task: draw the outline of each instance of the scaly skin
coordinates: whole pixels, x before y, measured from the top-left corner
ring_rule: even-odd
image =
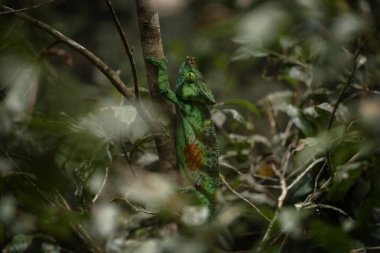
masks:
[[[177,122],[176,141],[177,157],[181,175],[184,185],[193,187],[201,203],[208,206],[210,210],[210,216],[214,214],[215,200],[215,194],[220,185],[218,156],[219,156],[214,125],[207,105],[216,104],[211,90],[206,86],[202,74],[197,70],[193,57],[187,57],[185,61],[181,66],[179,72],[176,82],[175,93],[169,89],[167,65],[167,57],[161,58],[148,57],[147,60],[158,68],[158,79],[160,92],[170,101],[176,105]]]

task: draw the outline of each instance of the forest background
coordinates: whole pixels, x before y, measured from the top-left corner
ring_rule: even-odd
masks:
[[[380,2],[376,0],[266,0],[230,0],[208,1],[200,0],[112,1],[128,43],[122,43],[108,0],[79,1],[61,0],[43,2],[2,0],[0,11],[0,246],[4,253],[21,252],[278,252],[380,252],[380,161],[379,157],[380,127]],[[170,108],[155,91],[154,72],[142,59],[150,54],[167,56],[172,88],[179,67],[187,55],[195,56],[199,67],[216,98],[217,104],[211,108],[219,142],[222,185],[217,197],[217,216],[212,224],[205,222],[202,211],[186,208],[188,202],[178,194],[176,160],[173,151],[173,126],[168,119],[173,116]],[[50,28],[54,28],[91,51],[113,71],[108,72],[77,45],[60,37]],[[146,123],[146,115],[167,126],[167,132],[151,130]],[[151,26],[152,19],[143,19],[158,12],[160,26]],[[143,33],[145,26],[160,30],[161,34]],[[41,20],[49,26],[45,29],[34,19]]]

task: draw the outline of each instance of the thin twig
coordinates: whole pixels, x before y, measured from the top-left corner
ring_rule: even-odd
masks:
[[[308,69],[309,67],[308,65],[302,62],[292,58],[286,55],[278,53],[274,51],[269,51],[268,49],[267,53],[272,56],[275,57],[276,57],[280,60],[284,62],[289,63],[300,66],[301,67],[305,69]]]
[[[321,158],[320,158],[311,163],[291,184],[288,184],[290,185],[286,188],[289,190],[293,187],[313,168],[316,164],[321,162],[325,160],[325,158],[323,157]]]
[[[304,201],[303,202],[300,208],[302,208],[308,204],[309,202],[314,201],[314,202],[325,192],[327,188],[330,184],[332,182],[332,178],[330,176],[323,184],[318,191],[314,191],[308,195]],[[325,166],[324,164],[323,166]]]
[[[282,208],[283,204],[284,201],[287,195],[288,190],[283,172],[278,170],[275,166],[276,165],[272,164],[272,169],[277,177],[278,177],[280,181],[281,193],[279,197],[278,198],[277,208],[280,209]]]
[[[100,195],[106,183],[108,176],[108,172],[109,168],[107,167],[106,166],[104,178],[100,187],[98,191],[94,197],[92,201],[92,203],[95,203],[98,198]]]
[[[87,232],[80,223],[76,222],[70,222],[70,224],[74,231],[91,247],[91,251],[95,253],[102,253],[104,252],[93,237],[89,234]],[[68,211],[72,212],[72,210],[70,206],[62,195],[57,191],[56,190],[56,194],[58,198],[58,203],[62,206]]]
[[[106,0],[107,5],[110,12],[112,16],[120,37],[122,41],[123,45],[128,57],[130,64],[134,83],[134,87],[135,95],[138,100],[140,99],[139,92],[139,87],[138,83],[137,72],[132,50],[127,39],[125,32],[122,28],[115,11],[110,0]]]
[[[285,155],[284,155],[282,160],[281,163],[281,174],[283,175],[287,173],[288,168],[291,156],[293,155],[293,152],[289,150],[288,149]],[[272,164],[272,169],[274,168]],[[277,176],[280,178],[278,174]]]
[[[238,174],[239,175],[243,175],[243,173],[239,171],[236,167],[223,160],[224,159],[219,159],[219,163],[220,167],[224,167],[232,170]]]
[[[279,197],[278,196],[277,207],[275,213],[272,219],[269,224],[267,229],[256,251],[257,252],[261,252],[263,248],[264,244],[264,243],[268,241],[272,232],[272,229],[274,224],[278,218],[279,212],[281,209],[286,198],[288,192],[288,188],[286,184],[285,176],[284,175],[284,171],[281,171],[276,168],[272,163],[272,169],[275,174],[279,179],[280,181],[281,193]]]
[[[344,86],[340,93],[331,113],[327,128],[328,131],[331,130],[332,125],[335,117],[336,112],[339,106],[339,105],[343,100],[345,93],[350,86],[355,76],[357,67],[357,59],[359,55],[362,45],[363,44],[359,44],[356,49],[352,57],[352,61],[351,70],[349,77],[348,77]],[[330,144],[326,152],[326,156],[327,160],[328,168],[330,172],[330,176],[333,180],[335,174],[335,170],[332,163],[331,156],[332,151],[331,150],[331,146]]]
[[[267,184],[269,185],[265,185],[265,188],[274,189],[281,189],[281,186],[277,185],[271,185]]]
[[[329,205],[325,204],[316,204],[315,203],[316,207],[327,209],[330,209],[340,213],[347,217],[351,220],[353,220],[346,212],[341,209],[334,206]]]
[[[103,251],[93,238],[89,235],[82,225],[77,222],[72,221],[74,222],[70,222],[70,225],[74,232],[90,247],[92,248],[89,250],[95,253],[103,253]],[[34,186],[37,191],[45,201],[46,201],[55,207],[61,209],[65,210],[72,213],[72,209],[62,195],[56,189],[56,195],[59,199],[55,198],[54,199],[50,197],[41,190],[33,181],[29,179],[29,183]]]
[[[343,98],[344,95],[346,91],[351,84],[355,76],[356,71],[357,67],[357,59],[359,55],[361,49],[361,45],[359,45],[356,50],[352,58],[352,61],[351,72],[343,88],[340,93],[336,102],[334,105],[329,121],[327,129],[330,130],[332,126],[335,115],[340,103],[342,102]]]
[[[304,169],[304,164],[305,164],[307,164],[315,158],[313,157],[308,157],[306,161],[305,160],[303,165],[302,165],[295,169],[294,168],[291,172],[290,171],[286,177],[287,179],[288,180],[293,177],[297,175],[299,175],[300,171],[303,171]]]
[[[314,187],[313,192],[316,192],[318,188],[319,180],[322,175],[325,165],[326,167],[327,161],[326,159],[325,161],[318,173],[315,179],[314,183]]]
[[[232,188],[225,179],[225,177],[221,174],[220,173],[220,177],[222,181],[230,191],[234,193],[234,194],[240,198],[252,207],[266,220],[270,222],[271,220],[254,204],[246,198]]]
[[[355,162],[364,155],[371,149],[367,147],[366,147],[360,150],[349,159],[345,164],[345,165]]]
[[[120,198],[124,201],[129,205],[137,212],[142,212],[147,214],[154,215],[158,214],[158,212],[156,211],[150,211],[139,207],[135,205],[131,202],[130,202],[126,196],[122,198]]]
[[[134,169],[133,168],[132,164],[132,160],[129,156],[126,148],[123,142],[120,139],[120,145],[122,149],[123,153],[123,155],[129,167],[131,172],[132,172],[132,175],[136,178],[137,178],[137,174],[136,174]]]
[[[13,14],[21,12],[23,12],[33,9],[38,8],[45,5],[49,4],[57,0],[49,0],[44,2],[43,2],[32,6],[19,9],[4,11],[5,12],[0,12],[0,15]],[[1,7],[5,7],[7,6],[1,5]]]
[[[282,252],[282,250],[289,236],[289,232],[287,232],[278,249],[279,251],[277,252]]]
[[[287,125],[284,132],[283,133],[281,137],[282,138],[281,145],[284,146],[286,145],[286,142],[291,133],[292,128],[294,123],[290,120]]]
[[[256,173],[252,175],[254,177],[259,179],[266,180],[274,182],[277,182],[278,180],[274,178],[272,178],[268,176],[263,176]],[[274,188],[278,188],[278,184],[277,186],[276,184]],[[269,185],[264,185],[267,186],[271,186]]]
[[[43,22],[23,13],[12,13],[17,17],[31,24],[48,33],[56,38],[63,43],[72,48],[81,54],[96,66],[110,81],[117,90],[126,98],[131,99],[135,97],[133,93],[129,90],[124,82],[120,78],[118,74],[114,71],[93,53],[89,50],[77,42],[66,36],[62,34],[62,33]],[[3,5],[0,8],[13,11],[13,9]]]
[[[354,253],[365,252],[368,250],[380,250],[380,246],[376,246],[372,247],[367,247],[355,249],[351,250],[350,253]]]
[[[304,209],[309,209],[320,208],[333,210],[341,214],[342,214],[352,221],[354,221],[353,220],[350,215],[346,213],[346,212],[339,208],[331,205],[325,204],[317,204],[309,202],[305,203],[304,203],[299,207],[301,208],[297,208],[297,210]]]

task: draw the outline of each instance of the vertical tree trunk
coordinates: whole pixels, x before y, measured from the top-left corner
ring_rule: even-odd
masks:
[[[147,72],[147,76],[150,95],[155,108],[157,109],[157,119],[162,127],[159,134],[155,139],[158,154],[160,162],[160,170],[171,175],[178,183],[179,179],[177,157],[176,155],[174,113],[173,106],[160,94],[158,86],[158,76],[156,67],[145,61],[145,67]],[[141,39],[141,43],[144,57],[152,56],[153,57],[163,57],[164,55],[160,31],[158,12],[152,7],[152,0],[136,0],[137,12]]]

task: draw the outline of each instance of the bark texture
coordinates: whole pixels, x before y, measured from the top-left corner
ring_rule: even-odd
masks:
[[[145,60],[145,66],[147,74],[147,78],[150,95],[155,108],[156,118],[159,122],[160,127],[159,134],[155,139],[158,154],[160,162],[160,170],[171,175],[178,183],[179,179],[179,176],[175,142],[175,132],[174,109],[160,93],[158,85],[158,73],[156,68]],[[145,57],[163,57],[164,55],[160,30],[158,14],[157,10],[154,9],[152,0],[136,0],[136,3],[143,55]]]

